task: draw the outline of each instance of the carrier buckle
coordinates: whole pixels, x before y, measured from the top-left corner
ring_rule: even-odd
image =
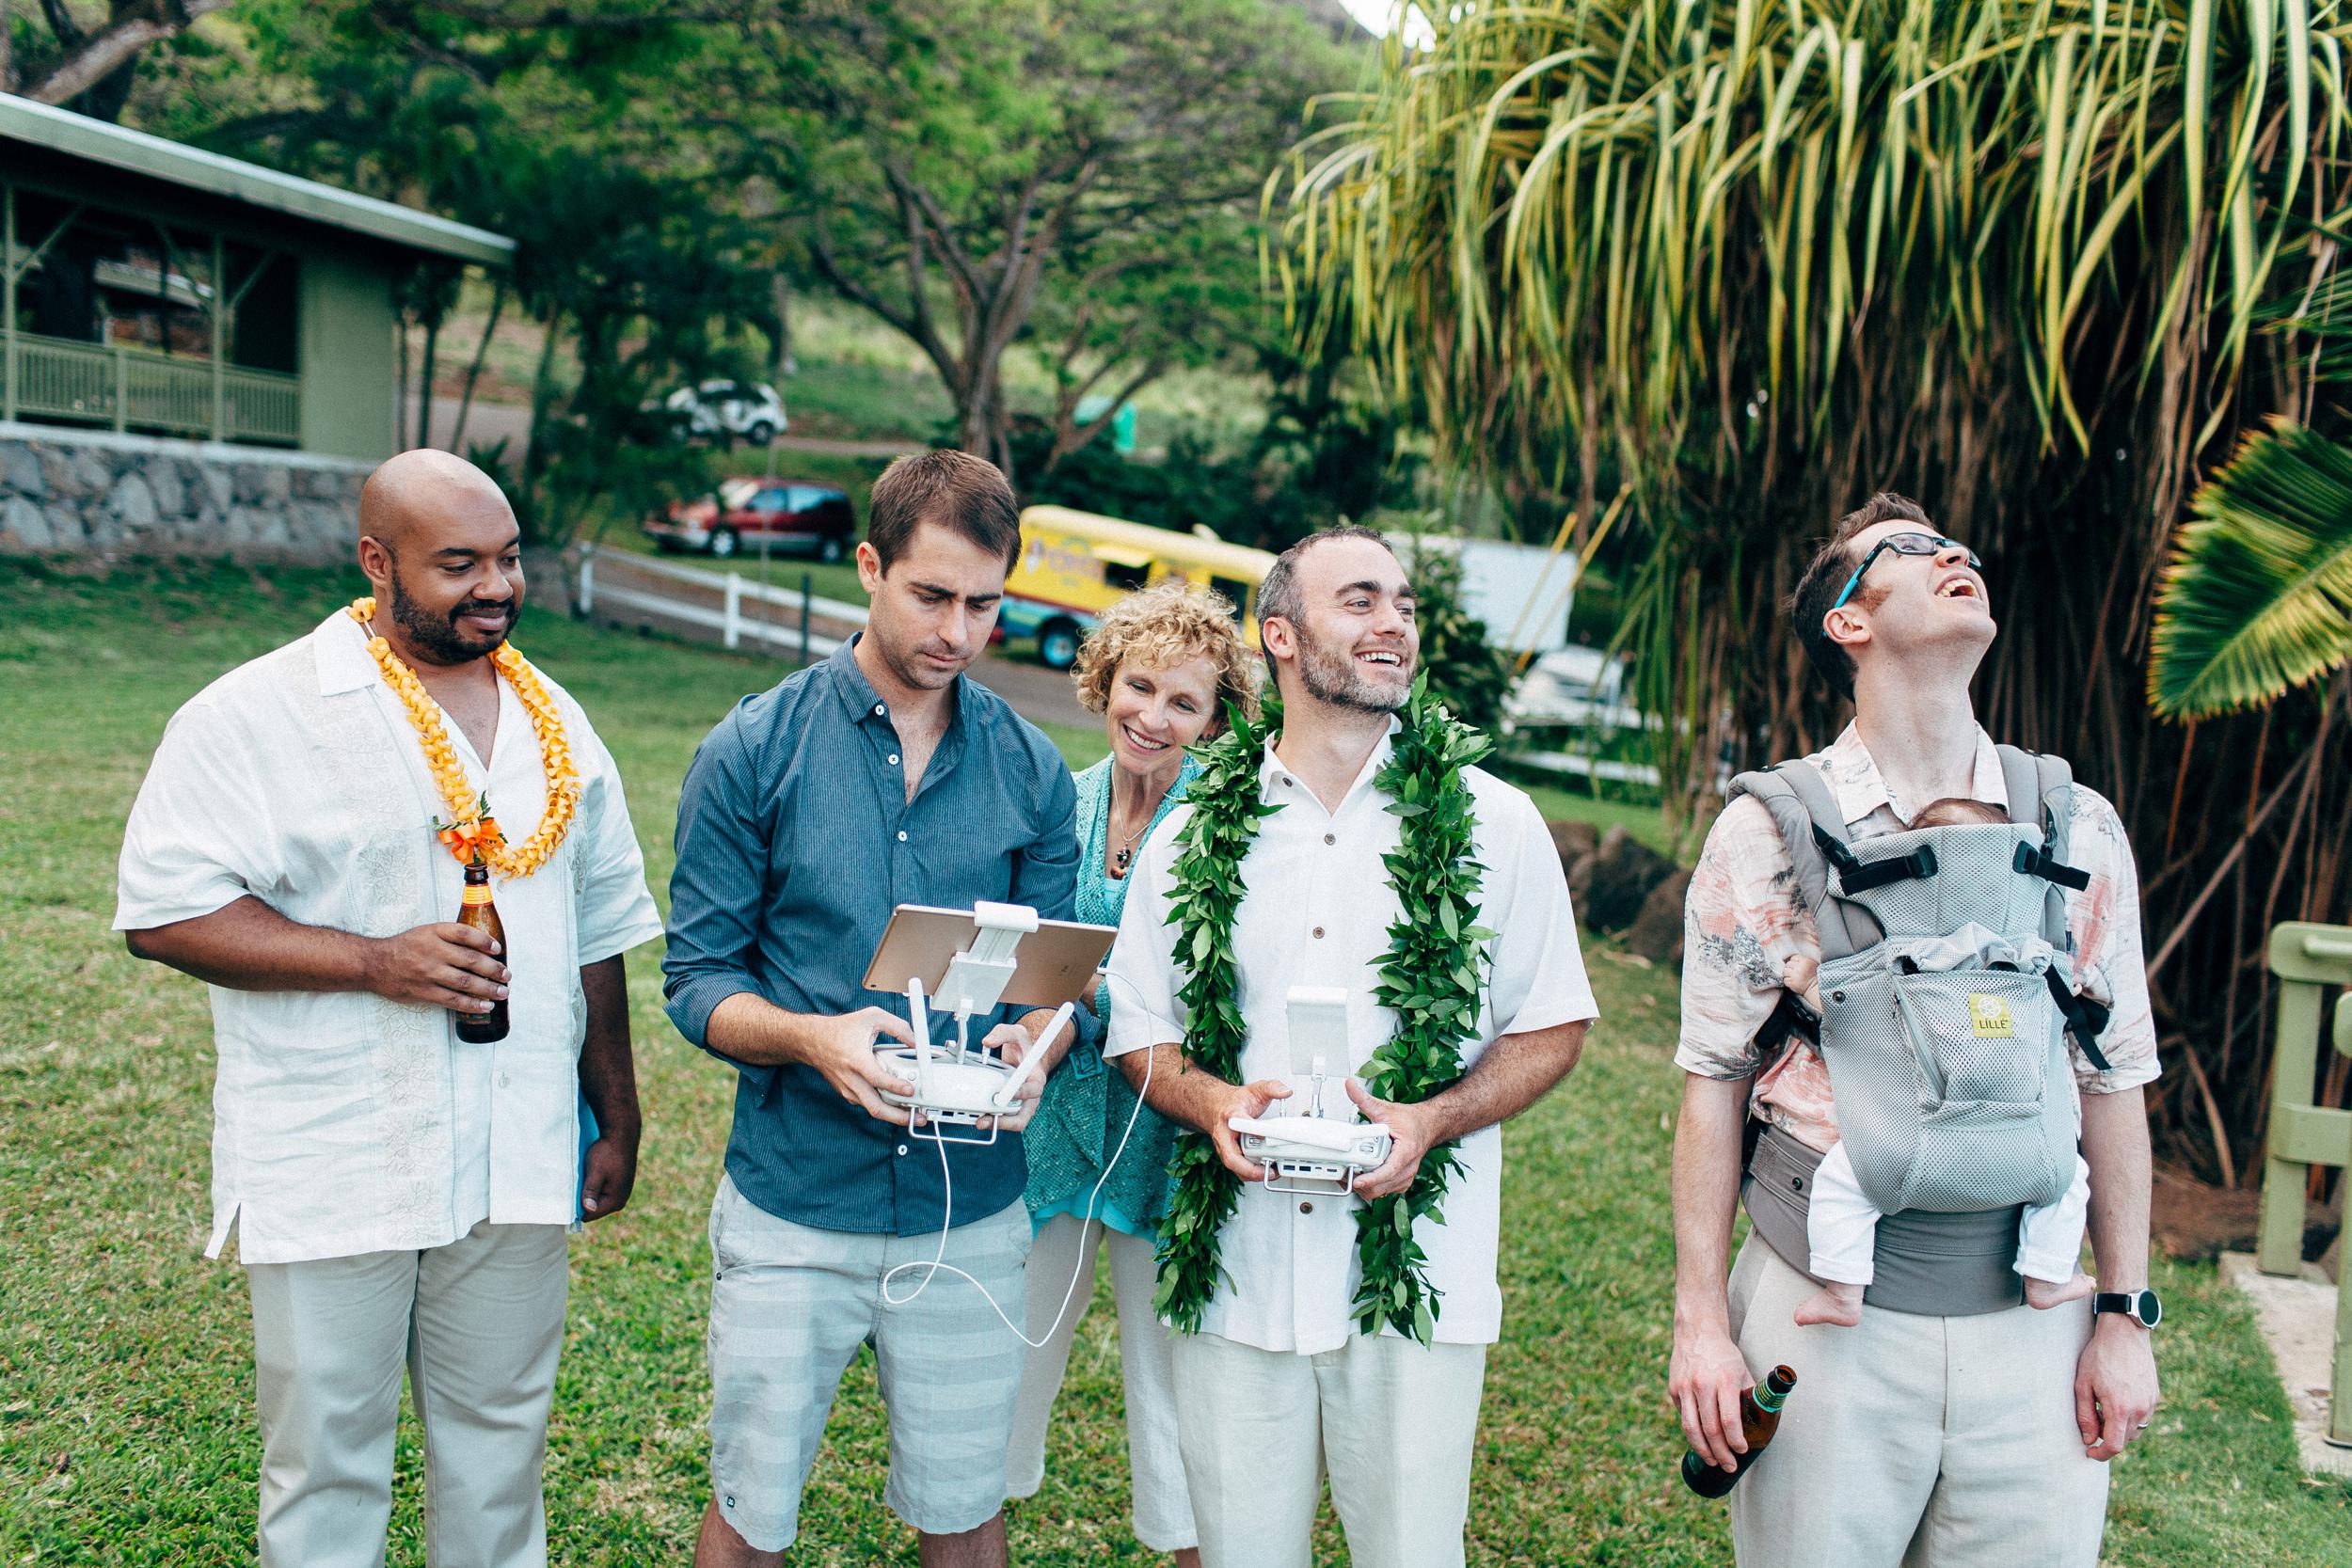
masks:
[[[1932,846],[1922,844],[1908,854],[1864,863],[1845,845],[1838,846],[1840,855],[1830,856],[1837,869],[1842,891],[1849,894],[1866,892],[1901,880],[1931,878],[1937,873],[1939,863]]]
[[[2055,860],[2045,849],[2037,847],[2021,841],[2017,846],[2013,861],[2013,868],[2021,874],[2039,877],[2055,884],[2077,891],[2086,891],[2090,883],[2088,872]]]

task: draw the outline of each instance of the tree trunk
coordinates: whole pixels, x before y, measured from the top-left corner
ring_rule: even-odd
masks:
[[[397,377],[399,407],[395,420],[396,445],[405,448],[407,432],[406,400],[411,384],[411,363],[408,338],[409,320],[405,306],[396,293],[395,296],[398,357],[397,362]]]
[[[553,362],[563,317],[556,311],[546,322],[542,351],[534,375],[531,405],[531,423],[524,451],[519,459],[515,495],[519,515],[517,520],[527,541],[545,542],[541,531],[539,483],[548,466],[541,429],[552,398]]]
[[[780,269],[771,274],[771,293],[775,320],[775,331],[770,359],[770,376],[771,383],[779,383],[796,372],[797,367],[792,348],[791,314],[792,293],[790,278]]]
[[[128,99],[139,55],[149,44],[174,36],[203,16],[225,8],[231,0],[183,0],[167,11],[135,0],[112,0],[108,21],[94,33],[76,31],[70,37],[60,28],[57,40],[64,54],[59,63],[26,93],[33,101],[58,106],[72,105],[86,116],[109,122],[118,120]]]
[[[1014,478],[1009,444],[1009,418],[1003,400],[997,364],[974,367],[962,387],[958,389],[958,446],[963,451],[987,459],[1004,472],[1009,480]]]
[[[463,439],[478,379],[499,324],[509,288],[508,278],[502,272],[495,284],[492,305],[482,339],[469,368],[452,436],[450,450],[463,456]]]
[[[441,316],[437,312],[424,323],[426,333],[422,355],[416,432],[414,445],[419,448],[431,446],[431,426],[438,332]]]

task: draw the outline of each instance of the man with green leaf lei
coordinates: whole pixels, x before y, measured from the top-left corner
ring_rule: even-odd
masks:
[[[1406,572],[1376,532],[1346,527],[1311,536],[1279,558],[1259,594],[1263,645],[1278,688],[1263,715],[1198,752],[1205,768],[1138,859],[1111,965],[1114,1001],[1106,1047],[1158,1110],[1184,1128],[1172,1167],[1179,1185],[1161,1234],[1159,1311],[1173,1325],[1179,1442],[1208,1568],[1309,1568],[1311,1531],[1326,1470],[1357,1568],[1432,1568],[1462,1562],[1470,1464],[1486,1347],[1499,1336],[1500,1123],[1531,1104],[1573,1067],[1594,1014],[1561,867],[1541,817],[1526,795],[1474,767],[1489,742],[1452,718],[1415,677],[1419,641]],[[1392,1152],[1345,1196],[1269,1191],[1229,1124],[1234,1117],[1307,1113],[1288,1051],[1287,998],[1301,985],[1347,992],[1348,1061],[1329,1065],[1358,1112],[1391,1131]],[[1324,1115],[1349,1112],[1327,1093]]]

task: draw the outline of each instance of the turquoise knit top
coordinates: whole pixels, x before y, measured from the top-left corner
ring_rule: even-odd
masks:
[[[1097,1047],[1080,1044],[1047,1080],[1038,1110],[1024,1136],[1028,1170],[1025,1196],[1035,1226],[1061,1212],[1084,1213],[1137,1102],[1122,1070],[1104,1064]],[[1115,1229],[1152,1239],[1172,1194],[1168,1168],[1173,1153],[1175,1127],[1145,1107],[1093,1209],[1093,1217]],[[1077,921],[1116,926],[1120,918],[1129,881],[1109,878],[1104,869],[1113,762],[1108,757],[1076,774],[1075,825],[1080,847],[1074,914]],[[1147,842],[1183,796],[1200,766],[1186,755],[1178,777],[1137,845]],[[1104,1018],[1111,1002],[1107,982],[1098,990],[1094,1006]]]

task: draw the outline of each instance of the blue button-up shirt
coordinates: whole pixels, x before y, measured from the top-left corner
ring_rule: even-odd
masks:
[[[1045,918],[1072,918],[1077,857],[1073,779],[1054,744],[989,689],[961,676],[951,691],[952,718],[910,801],[895,724],[846,642],[829,658],[739,704],[703,742],[682,785],[664,974],[668,1014],[684,1037],[706,1051],[708,1017],[727,996],[747,991],[790,1012],[835,1016],[876,1005],[906,1017],[905,995],[866,990],[861,981],[896,905],[968,908],[980,899],[1033,906]],[[948,1215],[939,1153],[930,1141],[870,1117],[806,1066],[756,1067],[723,1057],[740,1072],[725,1165],[740,1193],[763,1210],[795,1223],[834,1230],[907,1235],[990,1216],[1021,1197],[1025,1173],[1020,1136],[1008,1133],[990,1148],[951,1147],[954,1209]],[[1022,1012],[1011,1007],[970,1025],[975,1042],[991,1023]]]

